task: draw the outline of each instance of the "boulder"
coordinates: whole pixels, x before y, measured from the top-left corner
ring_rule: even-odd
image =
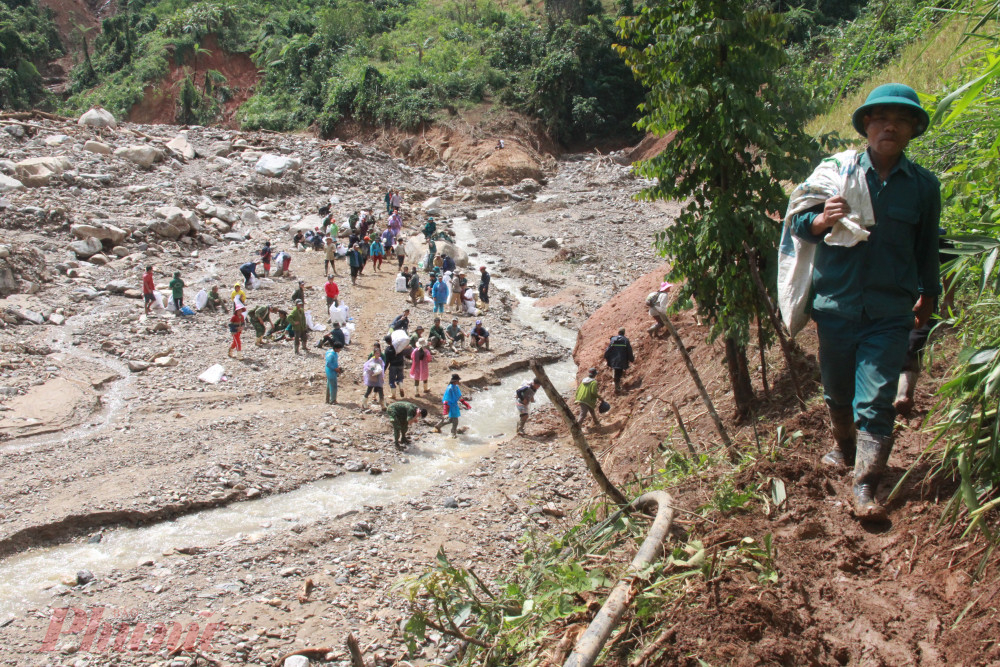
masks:
[[[188,142],[187,133],[182,130],[177,136],[166,143],[166,147],[183,156],[187,160],[195,159],[196,155],[195,148]]]
[[[0,193],[8,192],[18,190],[23,190],[25,187],[21,181],[2,174],[0,174]]]
[[[317,215],[307,215],[300,221],[290,226],[289,229],[290,234],[294,235],[296,232],[300,231],[304,232],[313,230],[318,227],[321,227],[323,218]]]
[[[154,222],[150,227],[157,235],[173,239],[189,232],[201,230],[201,223],[197,215],[192,211],[173,206],[164,206],[155,210],[153,214],[162,219],[162,222]]]
[[[284,156],[269,154],[265,154],[260,157],[255,166],[256,173],[266,176],[277,177],[281,176],[287,171],[301,168],[301,160]]]
[[[245,233],[235,232],[224,233],[222,239],[229,241],[235,241],[240,242],[244,241],[248,238]]]
[[[88,259],[100,252],[103,248],[102,242],[95,238],[87,238],[82,240],[69,243],[69,249],[74,252],[79,259]]]
[[[64,324],[66,318],[61,314],[53,312],[48,317],[48,321],[52,324],[56,325],[60,325]]]
[[[30,158],[15,164],[15,176],[27,187],[43,187],[49,184],[51,177],[60,175],[73,166],[66,157],[58,156],[56,157],[48,157]]]
[[[225,158],[233,152],[233,144],[227,141],[217,141],[210,144],[206,151],[208,155]]]
[[[100,107],[95,107],[82,114],[78,121],[78,125],[99,128],[109,128],[113,129],[117,128],[117,123],[113,115],[108,111]]]
[[[104,290],[113,294],[124,294],[126,290],[130,289],[134,287],[133,281],[121,279],[109,281],[104,287]]]
[[[89,261],[93,264],[100,266],[103,266],[107,264],[111,261],[107,256],[102,253],[98,253],[90,257]]]
[[[469,175],[465,175],[460,179],[459,179],[457,183],[459,186],[468,187],[474,186],[476,183],[475,179]]]
[[[440,215],[441,211],[441,205],[442,201],[440,197],[431,197],[423,202],[421,205],[422,210],[429,215]]]
[[[16,165],[13,161],[4,159],[0,159],[0,173],[10,175],[14,175],[16,169]]]
[[[144,145],[131,145],[131,146],[119,148],[114,151],[114,155],[128,160],[143,168],[150,168],[155,163],[163,159],[163,152],[155,147]]]
[[[90,152],[103,155],[111,155],[113,152],[112,148],[107,144],[97,141],[89,140],[84,144],[83,149]]]
[[[69,141],[70,137],[64,134],[57,134],[45,137],[44,142],[46,146],[52,147],[56,147],[61,145]]]
[[[151,366],[148,362],[136,360],[129,360],[126,364],[130,371],[134,373],[142,372],[148,369]]]
[[[240,215],[230,208],[224,207],[216,207],[214,212],[212,215],[231,225],[240,220]]]
[[[425,260],[428,252],[428,246],[422,235],[413,235],[406,240],[405,247],[406,256],[408,261],[421,262]],[[435,241],[438,256],[449,255],[459,267],[468,267],[469,263],[468,256],[466,252],[457,246],[442,240]]]
[[[560,245],[557,239],[551,237],[544,240],[541,245],[542,248],[551,249],[557,249]]]
[[[75,224],[71,226],[70,231],[73,235],[80,239],[96,238],[100,241],[107,241],[112,246],[120,244],[124,240],[127,235],[127,231],[112,225],[94,221],[84,224]]]

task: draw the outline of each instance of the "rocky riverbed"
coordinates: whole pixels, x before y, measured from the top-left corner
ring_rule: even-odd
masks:
[[[649,244],[672,210],[631,199],[644,184],[611,158],[595,154],[567,157],[533,178],[503,182],[513,170],[454,172],[443,166],[412,165],[367,146],[291,135],[128,125],[102,128],[37,119],[0,124],[0,319],[0,571],[0,664],[23,665],[193,665],[197,652],[224,665],[269,665],[287,652],[313,647],[312,661],[347,665],[344,636],[353,631],[373,664],[394,664],[406,656],[400,628],[407,602],[392,587],[430,565],[439,548],[489,580],[517,567],[525,530],[558,532],[593,490],[561,424],[545,409],[535,415],[527,437],[514,437],[513,383],[532,358],[554,362],[570,352],[545,326],[576,328],[600,305],[661,262]],[[339,224],[362,206],[380,212],[386,185],[403,192],[405,233],[415,235],[426,214],[435,214],[442,228],[477,241],[465,248],[473,280],[479,252],[489,256],[488,269],[512,291],[495,288],[490,308],[480,315],[492,333],[490,352],[441,352],[431,364],[430,394],[414,399],[436,416],[449,374],[459,372],[473,403],[486,406],[462,419],[471,430],[454,442],[420,424],[410,450],[394,449],[388,424],[377,408],[361,409],[361,364],[407,300],[393,289],[395,267],[365,274],[353,288],[338,261],[338,282],[357,329],[341,357],[340,406],[324,405],[323,360],[317,352],[296,356],[287,342],[257,347],[245,332],[243,361],[226,358],[228,315],[203,313],[181,318],[161,310],[144,317],[139,286],[144,265],[153,264],[159,290],[180,270],[189,304],[199,290],[218,284],[225,297],[239,277],[238,266],[253,257],[265,240],[292,254],[291,275],[266,280],[248,301],[288,307],[298,278],[306,282],[306,308],[323,324],[323,254],[292,249],[292,231],[314,225],[319,204],[329,203]],[[439,636],[408,663],[443,662],[456,646]],[[194,623],[202,646],[168,655],[175,627],[187,638]],[[215,362],[224,365],[226,381],[208,385],[197,377]],[[513,307],[528,297],[542,313],[529,323]],[[431,325],[431,305],[422,303],[410,317],[412,324]],[[503,167],[504,153],[489,159]]]

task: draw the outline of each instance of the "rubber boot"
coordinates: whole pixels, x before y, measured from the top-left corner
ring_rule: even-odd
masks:
[[[831,466],[854,466],[855,460],[857,435],[852,408],[840,409],[830,408],[831,429],[836,447],[822,457],[821,462]]]
[[[258,336],[256,339],[256,344],[259,346],[263,345],[263,336]]]
[[[429,395],[430,394],[427,381],[424,381],[424,391],[425,395]]]
[[[899,375],[897,394],[894,403],[894,408],[898,414],[906,416],[912,411],[914,404],[914,394],[917,382],[919,378],[919,371],[906,370]]]
[[[854,471],[853,490],[856,516],[861,519],[872,520],[885,520],[887,511],[876,501],[876,493],[893,444],[892,436],[877,436],[861,430],[857,435],[857,450]]]
[[[391,386],[390,390],[391,398],[395,401],[397,397],[396,392],[396,388]]]
[[[405,398],[404,388],[403,384],[399,384],[399,397],[401,398]]]
[[[367,408],[368,404],[368,397],[366,396],[362,398],[361,409],[364,410]]]
[[[386,411],[386,406],[384,398],[384,396],[379,396],[379,404],[382,411]]]
[[[419,386],[419,382],[415,380],[414,391],[414,395],[419,397],[420,393]]]
[[[663,326],[662,322],[658,322],[648,328],[647,331],[650,335],[655,335]]]
[[[228,352],[227,353],[228,357],[232,358],[233,356],[234,351],[233,348],[229,348]]]

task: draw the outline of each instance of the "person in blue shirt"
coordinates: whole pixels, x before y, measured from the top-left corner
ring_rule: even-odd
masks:
[[[886,512],[875,497],[893,445],[894,405],[899,372],[905,357],[910,330],[928,321],[940,292],[938,242],[941,205],[939,180],[931,173],[907,159],[904,152],[910,140],[925,132],[930,119],[912,88],[901,84],[886,84],[875,88],[852,116],[852,125],[868,141],[867,149],[856,156],[858,168],[863,169],[876,221],[867,240],[848,247],[822,243],[833,226],[850,212],[844,196],[832,196],[822,204],[792,216],[790,231],[803,241],[816,244],[812,285],[812,319],[816,322],[825,400],[830,410],[835,448],[823,457],[824,464],[853,467],[853,491],[856,517],[883,520]]]
[[[327,381],[327,386],[326,403],[336,405],[337,403],[337,392],[338,376],[341,371],[339,364],[339,353],[343,346],[342,341],[334,340],[332,348],[327,351],[325,357],[325,370]]]
[[[453,437],[457,436],[458,423],[461,412],[460,407],[460,403],[464,401],[461,390],[459,386],[460,378],[458,374],[453,374],[442,398],[443,405],[447,411],[445,415],[438,423],[435,427],[435,431],[440,432],[442,427],[447,423],[451,423],[451,434]]]
[[[444,309],[449,297],[449,291],[447,286],[444,282],[442,276],[438,275],[431,289],[431,293],[434,303],[433,313],[444,313]]]

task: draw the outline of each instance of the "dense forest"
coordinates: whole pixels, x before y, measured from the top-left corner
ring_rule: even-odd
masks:
[[[409,129],[466,106],[489,102],[535,118],[552,138],[568,144],[609,137],[632,137],[644,91],[612,47],[616,39],[616,20],[635,13],[634,0],[600,3],[595,0],[548,0],[535,7],[530,1],[519,7],[490,0],[447,2],[407,0],[277,0],[263,4],[204,0],[130,0],[120,3],[118,14],[103,21],[100,32],[79,28],[61,44],[50,15],[36,0],[4,0],[0,8],[0,107],[9,108],[43,107],[77,111],[98,103],[121,117],[142,100],[145,87],[161,83],[171,67],[189,68],[178,85],[178,122],[207,124],[219,119],[220,107],[235,94],[225,76],[214,69],[195,77],[194,71],[210,34],[225,52],[248,54],[263,76],[252,97],[239,109],[239,123],[249,129],[294,130],[314,125],[327,134],[343,119]],[[893,37],[881,40],[867,63],[887,61],[920,31],[916,0],[810,0],[798,6],[783,2],[758,3],[786,17],[788,49],[820,99],[832,99],[842,87],[829,84],[851,64],[838,59],[838,51],[864,47],[865,32],[846,28],[861,14],[862,22]],[[47,62],[67,51],[75,54],[68,100],[53,99],[40,83]]]

